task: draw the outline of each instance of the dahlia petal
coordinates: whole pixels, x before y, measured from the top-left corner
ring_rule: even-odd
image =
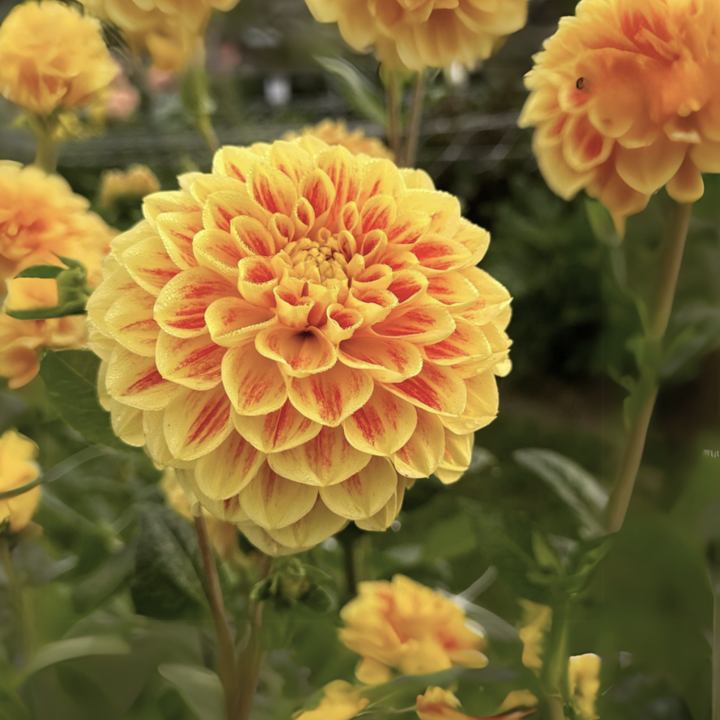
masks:
[[[650,195],[639,192],[630,187],[617,173],[613,173],[600,194],[598,198],[609,211],[614,221],[617,230],[620,236],[624,236],[625,217],[642,211],[648,203]]]
[[[208,454],[220,446],[232,431],[232,424],[230,418],[230,404],[223,386],[210,391],[199,391],[183,388],[166,407],[163,417],[163,431],[168,447],[174,458],[181,460],[194,460]]]
[[[489,359],[493,353],[491,346],[484,333],[476,325],[457,317],[455,330],[449,337],[438,343],[424,346],[423,351],[425,358],[439,365],[454,365],[466,361],[472,361],[482,359]]]
[[[250,174],[248,181],[248,188],[252,197],[265,209],[270,213],[281,213],[285,215],[291,215],[298,199],[298,192],[296,186],[288,176],[265,162],[261,162],[254,167]]]
[[[142,206],[143,214],[152,226],[158,216],[165,213],[190,213],[198,211],[198,204],[188,192],[181,190],[177,191],[167,191],[154,193],[145,197]]]
[[[329,286],[320,285],[314,282],[308,282],[306,288],[307,295],[314,303],[308,315],[308,323],[316,326],[320,325],[327,316],[329,308],[337,304],[341,293],[345,296],[347,295],[347,285],[346,281],[338,285]]]
[[[518,127],[523,128],[532,127],[544,122],[550,120],[560,113],[557,94],[554,88],[544,88],[544,89],[532,92],[525,102],[518,120]]]
[[[250,338],[254,338],[257,333],[276,322],[273,312],[269,309],[259,307],[237,297],[225,297],[214,301],[208,308],[205,314],[205,320],[213,342],[224,347],[233,347]]]
[[[393,309],[397,306],[398,302],[394,294],[386,290],[381,290],[373,288],[357,288],[353,287],[350,292],[345,304],[348,309],[357,310],[363,317],[366,325],[372,326],[385,320]]]
[[[581,173],[591,170],[607,160],[614,146],[614,140],[598,132],[585,115],[575,115],[570,118],[566,127],[562,145],[564,159],[573,170]]]
[[[328,508],[336,514],[349,520],[369,519],[384,507],[396,493],[398,481],[397,474],[391,462],[387,458],[373,457],[366,467],[343,482],[326,487],[320,488],[320,496]]]
[[[494,420],[498,413],[499,401],[496,378],[492,370],[464,379],[467,390],[467,403],[464,412],[458,417],[442,417],[441,422],[448,430],[459,435],[475,431],[489,424]]]
[[[123,264],[138,285],[151,294],[157,295],[167,282],[177,275],[181,271],[169,256],[162,241],[159,236],[153,235],[127,249],[123,252],[122,259]]]
[[[163,213],[156,218],[155,225],[169,256],[180,269],[195,268],[198,264],[193,252],[193,240],[196,234],[203,229],[202,214],[198,211],[190,213]]]
[[[123,442],[134,447],[142,447],[145,443],[145,435],[143,427],[143,411],[126,405],[111,399],[110,404],[111,422],[113,431]]]
[[[413,406],[388,392],[377,384],[372,395],[365,405],[344,421],[343,428],[348,442],[360,451],[373,455],[390,456],[397,452],[411,437],[417,423],[417,413]]]
[[[397,201],[405,195],[405,186],[400,171],[394,163],[384,158],[376,158],[363,165],[362,186],[357,201],[358,206],[364,212],[365,205],[376,196],[385,195]]]
[[[315,300],[306,296],[301,296],[284,286],[279,286],[274,288],[277,316],[279,322],[287,328],[291,328],[295,330],[304,330],[308,325],[308,317],[315,305]]]
[[[276,541],[267,531],[251,522],[237,524],[239,529],[256,548],[268,555],[272,557],[278,557],[297,553],[308,548],[290,548]]]
[[[255,337],[255,346],[260,354],[279,363],[288,376],[300,378],[329,370],[337,362],[337,351],[331,342],[316,327],[309,327],[305,330],[300,331],[280,326],[274,326],[263,330]]]
[[[460,311],[460,316],[478,325],[483,325],[491,321],[501,312],[508,307],[512,299],[506,288],[486,272],[478,268],[468,268],[460,272],[471,283],[478,292],[479,300],[464,310]]]
[[[361,214],[361,220],[362,232],[367,233],[375,229],[384,230],[394,222],[397,216],[397,206],[394,200],[391,196],[384,194],[373,195],[362,205]]]
[[[470,464],[474,442],[474,433],[470,432],[459,435],[451,432],[446,429],[445,434],[445,451],[442,460],[434,474],[445,484],[455,483],[467,470]]]
[[[705,173],[715,173],[720,172],[720,142],[705,142],[698,146],[692,146],[689,151],[689,156],[699,171]]]
[[[358,199],[361,186],[361,179],[357,160],[349,151],[339,145],[317,155],[316,160],[317,167],[326,173],[335,189],[335,198],[326,222],[330,227],[336,221],[347,203]]]
[[[186,463],[176,460],[173,456],[166,442],[163,427],[164,410],[152,411],[145,410],[143,413],[143,428],[145,436],[145,451],[152,457],[154,462],[160,465],[177,467]]]
[[[231,432],[227,439],[212,453],[201,457],[197,462],[194,469],[195,480],[202,493],[212,500],[223,501],[240,493],[256,475],[265,462],[265,454],[260,452],[236,432]]]
[[[422,368],[422,356],[419,350],[411,343],[402,340],[369,336],[371,337],[354,338],[341,342],[338,356],[340,361],[348,366],[366,371],[368,375],[378,382],[392,383],[401,381],[418,374]]]
[[[274,213],[268,224],[268,229],[273,240],[276,249],[282,249],[295,238],[296,228],[292,218],[279,213]]]
[[[222,366],[222,382],[236,412],[242,415],[262,415],[280,408],[287,398],[285,380],[276,363],[264,357],[257,352],[254,341],[250,340],[229,350],[223,359]]]
[[[223,297],[232,296],[236,291],[231,283],[216,273],[203,266],[184,271],[167,283],[158,296],[155,305],[155,319],[163,330],[177,337],[193,337],[209,332],[205,320],[205,314],[209,306],[215,301]]]
[[[108,365],[106,379],[106,387],[109,394],[115,399],[126,405],[144,410],[159,410],[167,406],[170,401],[176,396],[180,388],[176,385],[164,379],[157,370],[154,359],[137,355],[118,345],[113,352]]]
[[[379,290],[386,290],[392,282],[394,274],[391,268],[384,264],[379,263],[367,267],[352,278],[352,286],[356,289]]]
[[[211,175],[200,173],[193,173],[193,177],[190,183],[190,192],[198,203],[203,206],[207,203],[210,195],[221,192],[238,193],[242,193],[245,186],[239,179],[215,175]]]
[[[160,328],[153,318],[153,309],[156,298],[138,286],[119,297],[110,307],[105,315],[105,325],[112,337],[132,353],[153,358]]]
[[[365,467],[370,462],[371,456],[356,449],[349,444],[341,427],[323,427],[320,433],[300,446],[268,455],[268,462],[271,468],[280,475],[298,483],[322,487],[342,482]]]
[[[455,328],[455,322],[449,311],[444,307],[433,305],[426,305],[395,309],[386,320],[375,325],[373,329],[376,334],[383,337],[406,340],[413,343],[422,344],[438,342],[450,336]]]
[[[428,232],[431,222],[431,217],[426,213],[414,211],[404,211],[396,217],[393,223],[388,226],[386,230],[386,234],[389,242],[398,245],[412,245],[420,241]]]
[[[458,229],[453,238],[453,240],[466,247],[470,254],[470,257],[467,264],[473,266],[480,262],[487,251],[490,241],[490,235],[488,231],[470,222],[464,218],[461,218]]]
[[[318,489],[313,487],[286,479],[277,474],[265,463],[247,486],[240,494],[240,502],[243,510],[253,522],[265,529],[272,530],[284,527],[296,522],[306,515],[314,506],[318,496]]]
[[[254,305],[267,308],[274,306],[274,298],[273,291],[279,282],[272,264],[265,258],[254,256],[241,259],[238,265],[238,288],[243,298]]]
[[[720,98],[716,97],[707,102],[703,108],[695,114],[701,134],[710,141],[716,142],[720,141]]]
[[[296,204],[292,217],[292,221],[295,227],[295,234],[299,237],[303,237],[307,235],[308,231],[314,227],[316,219],[315,211],[310,203],[305,197],[301,197]]]
[[[238,275],[238,262],[247,255],[246,251],[239,246],[237,240],[229,233],[223,230],[215,229],[201,230],[195,237],[193,244],[193,250],[197,260],[200,265],[218,273],[232,282],[236,282]]]
[[[213,193],[208,199],[203,210],[203,222],[206,229],[210,230],[217,229],[230,233],[232,220],[237,217],[250,217],[266,225],[272,215],[251,197],[246,186],[242,185],[240,192],[221,192]]]
[[[414,189],[434,191],[436,188],[434,182],[429,174],[425,170],[410,168],[400,168],[399,171],[406,189]]]
[[[452,369],[436,365],[430,362],[425,362],[420,373],[413,377],[398,383],[383,385],[386,389],[418,407],[441,415],[458,416],[464,411],[467,399],[467,393],[462,377]]]
[[[306,151],[294,143],[282,141],[276,141],[272,145],[268,154],[268,161],[277,169],[287,175],[296,186],[299,185],[300,181],[314,169],[314,164],[312,156]]]
[[[698,200],[704,194],[704,185],[702,177],[697,167],[688,154],[685,158],[679,170],[667,184],[666,189],[669,195],[676,201],[680,203],[692,203]]]
[[[481,296],[479,291],[463,272],[451,272],[441,275],[434,275],[427,281],[427,294],[433,299],[455,312],[460,312],[469,308],[480,300]]]
[[[355,332],[362,326],[364,319],[361,313],[357,310],[347,309],[342,305],[336,303],[329,306],[327,310],[327,323],[322,327],[322,331],[333,344],[338,345],[339,343],[352,337]]]
[[[303,378],[290,378],[287,391],[288,396],[295,408],[311,419],[324,425],[335,427],[367,402],[372,393],[374,384],[370,376],[361,370],[354,369],[337,362],[331,369],[323,373]]]
[[[453,195],[435,190],[419,190],[411,189],[403,196],[400,208],[402,212],[414,211],[429,215],[431,221],[428,229],[429,233],[449,237],[453,237],[457,231],[461,220],[461,210],[459,201]]]
[[[138,288],[135,281],[125,268],[119,267],[106,277],[101,284],[91,295],[86,306],[89,319],[104,335],[111,335],[110,330],[106,323],[105,318],[109,309],[119,297]]]
[[[418,409],[416,429],[409,441],[393,456],[392,461],[398,473],[409,478],[421,478],[428,477],[436,471],[444,456],[445,448],[445,441],[444,428],[438,416]]]
[[[402,270],[394,275],[391,283],[387,289],[396,296],[399,306],[415,304],[422,300],[429,285],[429,279],[421,272],[413,270]],[[437,275],[432,278],[442,278],[442,275]]]
[[[323,169],[315,169],[303,178],[299,186],[300,194],[309,204],[314,213],[315,223],[322,222],[327,216],[336,198],[336,189],[331,179]]]
[[[233,237],[244,251],[248,255],[255,255],[269,257],[275,254],[276,250],[274,239],[267,229],[267,226],[254,218],[245,216],[233,218],[231,222],[231,232]]]
[[[221,381],[221,363],[227,349],[218,345],[207,335],[188,338],[178,338],[161,331],[157,341],[156,364],[159,372],[166,379],[183,386],[197,390],[209,390],[217,386]]]
[[[311,511],[298,521],[286,527],[274,530],[270,533],[273,538],[283,546],[296,549],[312,547],[338,532],[347,524],[347,520],[337,515],[327,508],[319,497]]]
[[[650,146],[632,149],[623,147],[618,148],[616,156],[616,169],[621,178],[633,189],[644,194],[651,194],[666,184],[677,172],[681,167],[687,151],[687,144],[673,142],[663,135]]]
[[[540,144],[539,133],[542,127],[533,134],[533,148],[539,167],[544,178],[551,190],[565,200],[571,200],[577,193],[581,189],[587,185],[591,178],[591,173],[580,173],[572,169],[564,159],[562,149],[559,144],[551,147],[544,147]]]
[[[225,146],[217,151],[213,159],[213,174],[225,175],[229,177],[234,178],[246,183],[251,172],[262,160],[262,155],[255,151],[255,148],[249,148],[230,146]]]
[[[631,130],[634,120],[644,111],[638,107],[639,103],[631,98],[623,98],[613,97],[612,102],[595,102],[590,104],[588,108],[588,118],[590,122],[603,136],[613,139],[619,138],[626,135]]]
[[[398,515],[402,507],[406,486],[406,481],[402,476],[398,476],[396,491],[387,503],[376,513],[372,516],[366,519],[359,519],[355,521],[356,526],[362,530],[374,532],[383,532],[389,528],[393,523]],[[364,682],[368,679],[367,674],[359,669],[356,672],[357,678]]]
[[[428,274],[456,270],[469,266],[472,258],[470,250],[465,246],[453,240],[447,240],[441,236],[433,235],[428,235],[412,247],[411,252],[417,257],[420,264]]]
[[[323,426],[314,422],[297,411],[287,400],[282,407],[265,415],[251,416],[233,415],[233,421],[239,434],[261,452],[266,454],[282,452],[303,444],[311,440],[320,432]]]

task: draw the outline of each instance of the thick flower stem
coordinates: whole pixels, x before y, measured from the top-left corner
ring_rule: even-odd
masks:
[[[195,528],[201,552],[206,583],[206,591],[214,622],[218,645],[218,674],[225,693],[227,716],[228,720],[234,720],[233,709],[236,690],[235,684],[236,668],[234,644],[228,622],[211,543],[209,538],[205,520],[203,515],[195,516]]]
[[[549,720],[565,720],[564,707],[564,694],[563,689],[567,687],[569,627],[568,618],[569,602],[553,611],[553,624],[548,639],[548,656],[545,662],[543,672],[543,683],[550,716]]]
[[[401,159],[401,165],[410,168],[415,166],[419,141],[425,91],[425,76],[424,72],[419,72],[416,79],[407,140],[404,158]]]
[[[37,116],[32,125],[36,137],[37,145],[34,165],[44,170],[48,173],[55,173],[57,166],[57,149],[52,137],[53,133],[52,123],[50,119]]]
[[[608,531],[615,532],[620,531],[625,518],[642,458],[648,429],[658,391],[657,369],[650,367],[641,368],[640,387],[644,389],[644,396],[639,410],[632,420],[620,466],[608,505]],[[667,236],[661,252],[663,253],[656,298],[645,319],[645,341],[661,346],[670,317],[692,210],[692,204],[676,204],[669,222]]]
[[[397,160],[400,160],[401,150],[401,121],[400,114],[401,86],[396,77],[390,72],[386,82],[387,135],[389,147]]]

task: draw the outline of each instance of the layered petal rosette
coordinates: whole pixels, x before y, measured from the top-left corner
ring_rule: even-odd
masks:
[[[545,42],[543,51],[535,56],[535,67],[526,75],[526,86],[531,92],[519,120],[522,127],[535,127],[532,144],[540,168],[551,190],[568,200],[583,188],[607,207],[622,235],[626,217],[644,209],[652,193],[665,186],[669,195],[681,203],[693,202],[703,194],[702,172],[720,172],[720,94],[716,80],[720,67],[720,4],[709,0],[581,0],[573,17],[562,18],[558,32]]]
[[[470,69],[491,55],[504,37],[522,28],[526,24],[528,0],[305,0],[313,15],[320,22],[337,23],[344,40],[354,49],[362,51],[374,48],[379,60],[391,68],[420,71],[428,67],[441,68],[458,61]]]
[[[179,481],[214,515],[236,523],[252,542],[271,553],[291,552],[316,545],[352,521],[368,531],[388,528],[399,511],[407,484],[434,473],[445,483],[458,479],[469,465],[474,431],[491,422],[497,412],[496,375],[508,372],[510,297],[505,288],[475,266],[488,247],[489,233],[461,218],[458,199],[435,190],[425,173],[399,170],[391,161],[353,154],[309,136],[291,142],[222,148],[215,156],[212,173],[181,176],[181,190],[150,195],[144,201],[145,220],[115,239],[103,281],[88,303],[92,347],[103,359],[99,389],[120,438],[145,448],[156,463],[177,468]]]

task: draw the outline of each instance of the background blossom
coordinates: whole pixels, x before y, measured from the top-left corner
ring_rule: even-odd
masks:
[[[363,130],[359,128],[350,133],[344,121],[336,121],[327,118],[317,125],[305,127],[300,133],[291,131],[285,135],[284,139],[289,141],[302,136],[310,136],[315,137],[332,146],[341,145],[354,154],[365,154],[372,157],[379,158],[393,159],[393,154],[381,141],[376,138],[366,136]]]
[[[39,475],[39,468],[35,462],[37,448],[34,443],[13,430],[9,430],[0,435],[0,492],[9,491],[34,480]],[[37,487],[12,499],[0,500],[0,525],[7,521],[11,532],[19,532],[29,524],[38,504],[41,489]]]

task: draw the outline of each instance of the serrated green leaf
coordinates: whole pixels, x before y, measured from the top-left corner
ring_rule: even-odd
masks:
[[[223,689],[217,674],[205,668],[197,666],[177,664],[163,664],[158,667],[159,673],[166,679],[173,684],[187,704],[193,711],[199,720],[222,720],[225,716],[225,705]]]

